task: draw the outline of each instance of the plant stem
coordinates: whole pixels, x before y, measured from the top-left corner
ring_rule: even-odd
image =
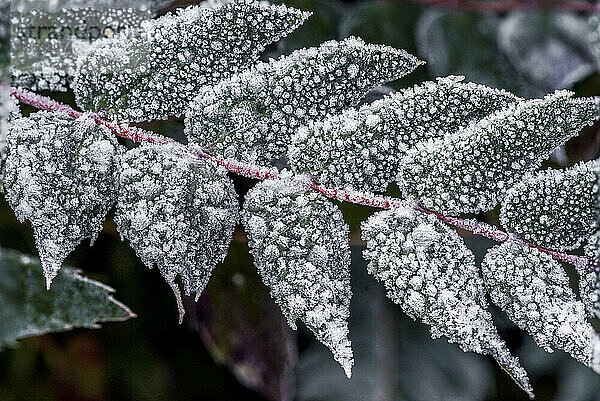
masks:
[[[600,5],[584,1],[575,0],[571,1],[533,0],[518,1],[514,0],[498,0],[494,1],[476,0],[409,0],[416,3],[434,6],[461,11],[467,11],[485,13],[500,13],[518,10],[522,11],[543,10],[559,10],[581,12],[596,12],[600,11]]]
[[[20,88],[15,88],[4,84],[0,84],[1,89],[9,90],[14,97],[21,102],[43,110],[65,113],[73,118],[77,118],[85,114],[91,118],[99,125],[107,127],[117,136],[139,143],[143,142],[157,144],[179,144],[197,157],[209,160],[231,172],[250,178],[262,180],[280,178],[279,174],[275,168],[268,168],[216,157],[193,145],[186,146],[164,136],[137,128],[125,126],[107,121],[93,113],[83,113],[52,99]],[[491,225],[471,219],[464,219],[444,215],[427,209],[415,202],[384,196],[326,187],[313,182],[310,186],[311,189],[331,199],[382,209],[390,209],[402,207],[412,208],[418,212],[436,216],[439,220],[462,230],[500,242],[512,240],[550,255],[559,260],[578,266],[588,266],[589,262],[587,258],[546,249],[536,245],[528,243]]]

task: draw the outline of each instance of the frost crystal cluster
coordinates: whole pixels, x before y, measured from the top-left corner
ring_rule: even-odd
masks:
[[[585,254],[589,261],[589,265],[577,266],[577,270],[580,278],[579,283],[579,290],[582,302],[583,302],[589,315],[593,317],[600,318],[600,232],[596,232],[588,238],[584,248]]]
[[[290,164],[295,171],[312,173],[320,184],[343,188],[350,188],[368,191],[384,191],[389,183],[395,180],[403,154],[417,143],[430,139],[440,138],[511,104],[517,101],[516,97],[508,92],[470,83],[463,83],[464,77],[450,76],[390,94],[382,99],[356,109],[348,109],[343,112],[301,127],[293,138],[289,153]]]
[[[572,92],[558,91],[544,98],[519,102],[466,127],[455,134],[421,143],[406,153],[397,180],[405,197],[421,201],[426,207],[445,214],[475,213],[492,209],[511,186],[550,155],[554,149],[576,135],[584,127],[593,123],[596,118],[596,107],[593,99],[571,99]]]
[[[401,306],[404,311],[414,319],[418,318],[430,326],[433,339],[444,336],[450,341],[458,344],[465,351],[472,351],[493,356],[522,389],[533,397],[533,392],[526,373],[519,363],[518,358],[512,356],[505,344],[498,334],[487,306],[485,287],[476,265],[474,256],[457,233],[437,220],[433,215],[418,215],[413,210],[398,208],[377,213],[362,224],[362,236],[368,245],[363,255],[369,262],[368,271],[385,285],[390,299]]]
[[[65,258],[83,239],[90,238],[92,243],[102,228],[107,212],[116,200],[118,173],[118,160],[122,151],[114,135],[106,128],[99,126],[91,119],[84,115],[77,120],[59,113],[41,111],[24,118],[19,118],[12,123],[8,134],[7,153],[4,172],[5,180],[6,199],[21,222],[29,220],[33,228],[35,239],[48,287],[59,271]]]
[[[600,337],[586,320],[585,305],[576,299],[575,295],[569,286],[569,280],[561,265],[549,255],[542,253],[536,249],[528,247],[510,241],[495,247],[488,251],[482,264],[482,273],[492,301],[504,311],[512,321],[531,335],[539,346],[552,353],[554,347],[568,352],[572,357],[593,369],[596,373],[600,373]]]
[[[208,147],[213,154],[264,165],[284,155],[295,131],[307,122],[315,120],[357,104],[367,91],[380,84],[397,79],[413,71],[420,63],[416,58],[402,50],[380,45],[367,44],[359,38],[350,37],[340,42],[330,40],[319,47],[297,50],[290,55],[259,64],[250,70],[234,76],[212,87],[205,88],[193,102],[186,116],[186,132],[190,140]]]
[[[250,248],[258,271],[292,328],[296,328],[295,320],[300,319],[315,334],[316,338],[329,348],[350,378],[353,361],[353,354],[348,336],[348,320],[351,295],[350,278],[350,249],[348,241],[349,230],[340,211],[320,194],[308,191],[303,176],[293,179],[264,181],[253,188],[247,195],[242,216],[244,226],[248,234]]]
[[[140,29],[133,29],[123,32],[115,38],[96,41],[88,51],[79,58],[74,88],[78,105],[87,110],[104,110],[124,121],[145,121],[183,115],[190,101],[195,97],[202,86],[215,83],[228,76],[251,66],[257,59],[266,46],[278,40],[302,24],[309,14],[280,5],[272,5],[266,2],[249,0],[210,0],[201,5],[179,10],[175,14],[144,22]]]
[[[598,181],[600,177],[600,166],[597,161],[587,162],[562,171],[549,169],[545,171],[528,175],[520,182],[508,191],[501,207],[500,221],[507,230],[521,235],[523,239],[548,248],[561,250],[578,248],[597,226],[600,219],[600,191]]]
[[[238,219],[239,207],[233,184],[226,175],[226,171],[210,162],[198,159],[178,145],[143,145],[126,153],[122,158],[117,207],[115,218],[118,231],[131,242],[132,248],[149,269],[156,265],[175,293],[182,313],[179,291],[175,280],[178,274],[181,278],[186,296],[195,291],[197,298],[205,287],[215,266],[225,258]]]

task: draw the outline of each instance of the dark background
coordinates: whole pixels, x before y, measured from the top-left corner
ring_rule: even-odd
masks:
[[[100,330],[78,330],[23,340],[18,348],[0,351],[0,401],[25,400],[250,400],[281,399],[316,400],[526,400],[525,396],[489,357],[465,353],[443,339],[431,340],[427,327],[408,318],[386,298],[382,287],[365,272],[358,232],[358,223],[374,211],[344,204],[341,208],[351,227],[353,296],[350,334],[356,358],[354,377],[348,381],[327,350],[315,340],[301,324],[297,334],[288,329],[252,265],[244,233],[238,228],[226,262],[217,268],[198,305],[188,299],[185,322],[178,326],[175,299],[158,272],[145,268],[126,243],[120,240],[110,219],[93,247],[82,243],[66,262],[81,269],[89,276],[117,289],[116,296],[139,316],[124,323],[108,323]],[[527,11],[525,33],[507,34],[507,19],[519,17],[512,13],[491,14],[450,10],[397,0],[348,2],[299,0],[286,3],[315,13],[304,26],[268,51],[267,57],[355,34],[368,41],[400,47],[430,62],[392,87],[400,88],[441,75],[464,73],[467,79],[509,89],[524,97],[540,96],[559,87],[571,86],[578,95],[600,95],[598,63],[584,37],[565,35],[565,24],[576,31],[585,20],[585,14],[570,14],[568,22],[556,23],[557,14],[538,10]],[[528,370],[538,400],[600,400],[600,377],[560,352],[548,355],[494,308],[494,316],[500,332]],[[5,201],[0,199],[0,245],[37,255],[29,225],[18,223]],[[596,126],[584,131],[546,164],[558,167],[598,157],[600,142]],[[181,137],[181,121],[150,123],[145,127],[175,137]],[[468,244],[480,261],[491,242],[465,235]],[[238,192],[244,193],[254,182],[233,176]],[[477,217],[490,222],[497,221],[497,210]],[[54,98],[73,104],[72,94],[52,94]],[[544,50],[549,42],[548,49],[562,49],[558,53]],[[172,6],[189,4],[175,1]]]

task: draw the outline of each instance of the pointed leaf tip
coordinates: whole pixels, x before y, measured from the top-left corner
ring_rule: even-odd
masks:
[[[351,295],[350,278],[350,250],[348,240],[349,231],[340,211],[320,194],[306,190],[306,176],[298,176],[264,181],[258,184],[247,194],[242,215],[243,224],[248,236],[251,253],[258,271],[264,283],[270,288],[272,296],[280,307],[290,326],[294,327],[294,321],[299,319],[311,330],[319,341],[329,348],[335,359],[342,367],[349,378],[353,363],[353,354],[349,337],[348,321]]]
[[[368,272],[384,283],[388,297],[414,319],[419,319],[429,326],[433,338],[445,336],[449,342],[457,343],[462,350],[492,355],[523,390],[531,395],[532,391],[526,372],[509,350],[499,335],[494,324],[485,299],[485,287],[476,265],[474,256],[457,233],[442,223],[433,215],[421,215],[410,209],[399,208],[376,213],[361,225],[362,237],[368,245],[363,254],[368,263]]]
[[[8,135],[7,153],[4,171],[5,179],[6,199],[20,221],[30,220],[34,233],[34,237],[48,285],[57,274],[64,260],[84,239],[93,238],[102,230],[104,219],[116,198],[118,174],[117,167],[122,150],[116,138],[108,128],[99,126],[85,115],[75,119],[61,113],[41,111],[12,121]]]
[[[196,296],[204,290],[214,269],[226,256],[239,215],[239,206],[233,184],[224,169],[209,161],[197,159],[180,145],[153,145],[145,144],[129,151],[121,158],[121,170],[116,211],[114,219],[118,231],[129,240],[132,247],[145,265],[150,268],[156,265],[175,295],[181,321],[184,313],[180,290],[175,281],[176,276],[181,278],[183,293],[189,295],[195,292]]]

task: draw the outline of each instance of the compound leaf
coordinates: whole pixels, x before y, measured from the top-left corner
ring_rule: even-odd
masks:
[[[367,44],[360,39],[351,37],[340,42],[328,41],[318,47],[299,50],[266,63],[258,64],[255,68],[232,77],[213,87],[205,88],[191,105],[186,117],[186,132],[190,140],[204,146],[208,146],[213,154],[253,163],[266,164],[285,155],[288,145],[295,130],[307,122],[319,119],[357,104],[370,88],[401,77],[411,72],[421,62],[404,51],[381,45]]]
[[[179,145],[152,145],[146,144],[127,152],[122,158],[115,223],[120,234],[128,239],[136,253],[148,268],[156,266],[174,292],[177,298],[181,320],[184,312],[179,289],[175,281],[177,274],[181,277],[185,294],[196,293],[196,299],[208,283],[212,270],[225,258],[239,214],[237,197],[231,181],[227,176],[225,170],[206,160],[200,160]]]
[[[492,209],[508,190],[528,172],[539,166],[554,150],[580,131],[584,127],[593,123],[597,117],[593,99],[572,99],[572,92],[558,91],[544,98],[519,102],[487,117],[452,135],[420,143],[408,152],[402,161],[397,181],[404,195],[408,198],[421,201],[427,208],[446,214],[475,213]]]
[[[6,198],[19,221],[30,220],[48,287],[60,269],[64,260],[71,251],[86,238],[90,238],[92,243],[102,229],[106,214],[116,199],[118,175],[118,159],[123,152],[115,137],[108,128],[98,125],[90,118],[84,115],[76,120],[62,113],[41,111],[24,118],[17,119],[11,124],[8,135],[7,152],[4,171],[5,179]]]
[[[291,166],[296,172],[310,172],[320,184],[342,188],[346,187],[369,191],[385,191],[388,184],[394,180],[398,172],[399,162],[404,153],[416,143],[433,138],[441,138],[491,113],[501,109],[519,100],[508,92],[470,83],[462,83],[463,77],[450,76],[418,85],[412,88],[390,94],[382,99],[363,106],[359,110],[351,109],[300,128],[294,137],[288,154]]]
[[[489,249],[482,264],[482,271],[485,283],[493,302],[503,310],[513,322],[531,335],[537,344],[548,352],[553,352],[553,348],[564,350],[575,359],[593,369],[596,373],[600,373],[600,337],[586,320],[585,305],[576,299],[575,295],[569,286],[569,279],[560,264],[549,255],[533,248],[510,241]]]
[[[16,345],[16,340],[48,333],[69,330],[75,327],[98,328],[100,322],[123,321],[135,316],[128,308],[113,298],[111,294],[113,290],[101,283],[81,276],[77,271],[67,267],[63,269],[54,282],[52,290],[46,291],[43,284],[44,279],[41,270],[39,260],[14,250],[0,248],[0,321],[0,347]]]
[[[414,319],[418,318],[431,327],[432,338],[446,336],[450,342],[457,343],[463,350],[492,355],[500,365],[529,396],[534,397],[526,372],[519,363],[518,358],[513,357],[496,330],[485,299],[485,287],[476,265],[474,256],[457,233],[439,221],[432,215],[417,215],[414,210],[399,208],[375,214],[362,224],[362,236],[368,245],[362,256],[369,261],[368,272],[385,284],[388,297]]]
[[[210,0],[199,6],[191,6],[160,18],[142,23],[141,29],[125,31],[114,38],[96,41],[86,53],[79,58],[74,85],[77,104],[84,109],[93,111],[104,110],[121,119],[128,121],[145,121],[183,115],[190,101],[195,97],[202,86],[215,83],[234,73],[245,69],[252,65],[266,46],[297,28],[309,15],[295,9],[254,0]]]
[[[316,338],[329,348],[349,378],[353,364],[353,354],[348,336],[348,320],[351,295],[350,278],[350,249],[348,241],[349,230],[340,211],[321,195],[308,189],[303,177],[263,181],[253,188],[246,197],[242,219],[249,238],[250,249],[258,271],[292,328],[296,328],[295,320],[300,319],[315,334]]]

